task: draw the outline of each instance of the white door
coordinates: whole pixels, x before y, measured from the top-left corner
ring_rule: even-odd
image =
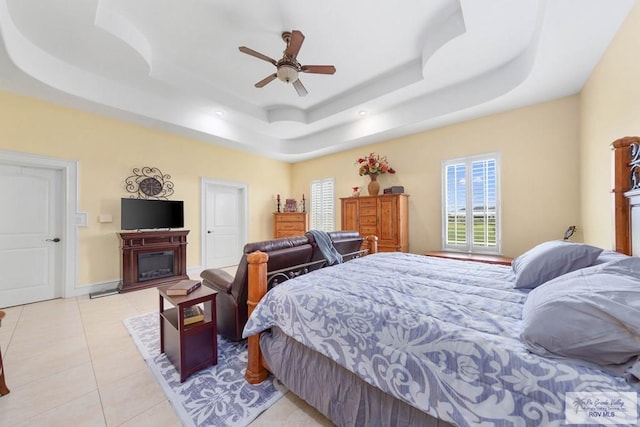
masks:
[[[205,218],[204,236],[205,244],[205,268],[214,268],[237,265],[242,255],[242,248],[245,242],[244,230],[245,206],[244,188],[236,186],[212,183],[207,183],[205,193],[205,210],[204,214]]]
[[[62,273],[61,261],[64,250],[62,237],[62,171],[53,169],[25,167],[16,165],[0,165],[0,249],[0,308],[60,297],[62,293],[61,277]]]

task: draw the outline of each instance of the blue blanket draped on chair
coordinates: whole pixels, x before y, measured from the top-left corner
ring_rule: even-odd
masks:
[[[330,265],[343,262],[342,256],[335,248],[333,244],[329,235],[325,231],[319,230],[309,230],[305,235],[311,235],[317,244],[319,249],[323,256],[327,260],[327,264]]]

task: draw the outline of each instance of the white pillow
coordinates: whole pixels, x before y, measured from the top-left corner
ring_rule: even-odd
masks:
[[[523,311],[521,339],[529,350],[534,353],[547,356],[552,355],[576,358],[603,365],[618,364],[626,362],[634,356],[640,355],[640,257],[629,257],[623,259],[583,269],[558,278],[538,287],[530,292],[524,305]]]
[[[592,265],[603,249],[588,245],[563,241],[549,241],[540,244],[514,259],[512,263],[512,268],[516,276],[515,288],[534,288],[563,274]]]

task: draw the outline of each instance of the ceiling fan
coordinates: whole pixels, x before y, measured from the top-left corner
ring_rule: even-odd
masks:
[[[277,61],[245,46],[238,47],[240,51],[273,64],[277,68],[276,73],[272,74],[255,84],[255,87],[261,88],[272,81],[277,78],[286,83],[292,83],[299,96],[305,96],[308,92],[297,76],[299,73],[330,74],[334,74],[336,70],[333,65],[301,65],[296,58],[299,51],[305,38],[301,31],[295,30],[291,32],[282,32],[282,38],[286,44],[282,59]]]

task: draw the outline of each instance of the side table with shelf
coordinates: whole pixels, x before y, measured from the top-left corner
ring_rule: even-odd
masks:
[[[166,291],[172,284],[159,287],[160,347],[161,353],[165,353],[180,375],[180,381],[184,382],[188,376],[208,366],[217,364],[217,335],[216,312],[216,298],[217,292],[205,286],[201,286],[189,294],[184,296],[167,295]],[[184,310],[188,307],[203,303],[205,320],[184,326]],[[173,307],[165,308],[165,302],[169,303]]]

